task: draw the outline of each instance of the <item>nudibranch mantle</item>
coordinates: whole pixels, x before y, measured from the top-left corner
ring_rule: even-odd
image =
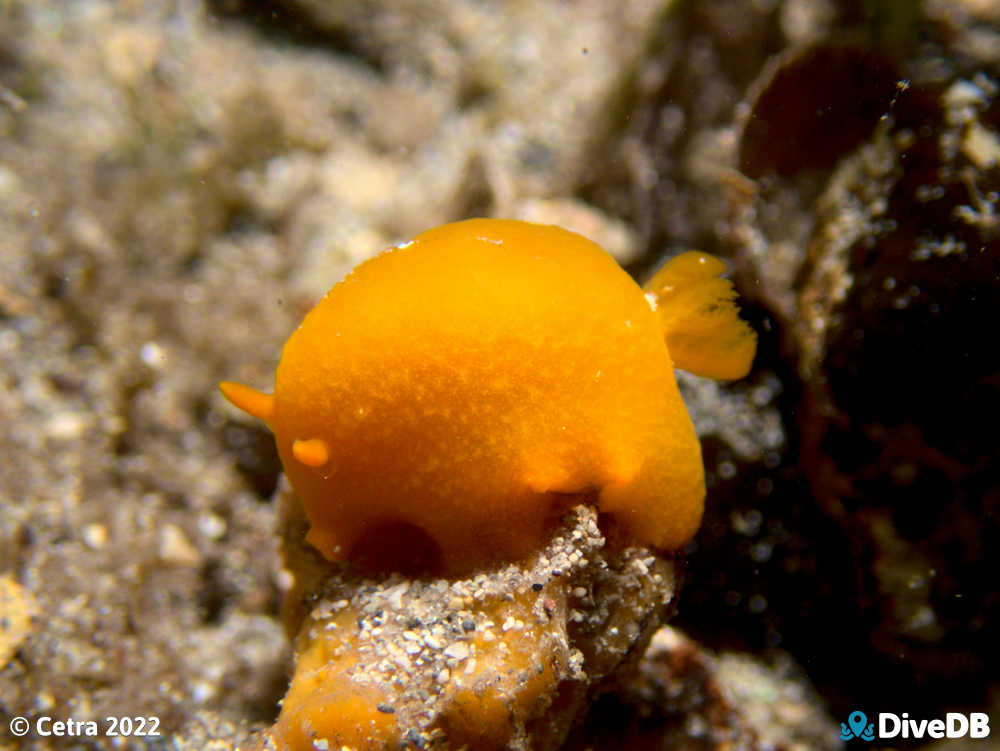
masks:
[[[378,557],[378,549],[424,535],[442,572],[466,572],[494,561],[521,558],[542,545],[548,523],[575,502],[591,502],[632,542],[672,550],[690,540],[700,524],[705,490],[700,446],[672,373],[675,366],[713,377],[736,378],[748,372],[756,346],[753,331],[738,318],[732,286],[719,276],[725,265],[707,254],[688,252],[668,263],[643,290],[600,246],[562,228],[509,220],[473,219],[440,226],[361,264],[320,301],[284,345],[272,396],[236,383],[222,383],[222,391],[234,405],[263,420],[274,433],[283,466],[311,527],[306,539],[330,560]]]

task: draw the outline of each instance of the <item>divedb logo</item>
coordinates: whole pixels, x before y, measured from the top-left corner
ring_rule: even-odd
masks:
[[[864,712],[856,710],[850,714],[846,723],[841,723],[840,739],[845,741],[855,739],[870,741],[876,738],[883,739],[961,738],[982,739],[990,736],[989,715],[985,713],[973,712],[968,714],[951,712],[947,713],[944,719],[913,719],[905,712],[899,715],[888,712],[878,713],[876,734],[876,723],[870,722]]]

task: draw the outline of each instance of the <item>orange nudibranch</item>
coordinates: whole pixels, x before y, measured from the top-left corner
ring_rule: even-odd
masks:
[[[281,459],[311,527],[306,539],[330,560],[359,559],[378,565],[411,543],[423,551],[424,563],[445,573],[467,572],[491,562],[521,558],[542,545],[550,521],[573,502],[593,502],[630,543],[675,550],[693,537],[701,520],[705,490],[700,446],[674,377],[674,366],[714,378],[740,378],[748,372],[757,346],[754,331],[738,317],[733,286],[721,276],[725,264],[708,254],[687,252],[669,261],[643,289],[597,244],[564,229],[510,220],[472,219],[434,228],[359,265],[315,306],[284,346],[272,396],[229,381],[220,388],[232,404],[265,422],[274,433]]]

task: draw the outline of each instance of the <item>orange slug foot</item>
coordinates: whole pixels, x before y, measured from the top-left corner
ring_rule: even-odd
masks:
[[[737,378],[748,370],[755,347],[753,332],[738,318],[731,284],[717,277],[725,267],[710,255],[686,253],[666,265],[643,291],[597,244],[563,229],[508,220],[475,219],[437,227],[360,265],[321,300],[284,345],[273,396],[228,381],[220,386],[231,403],[265,422],[274,433],[283,465],[311,526],[307,539],[329,560],[369,558],[375,567],[396,567],[398,554],[379,561],[379,552],[415,540],[440,573],[461,574],[500,560],[520,559],[539,547],[569,497],[586,496],[635,543],[674,550],[692,538],[700,523],[705,492],[700,447],[673,376],[674,365],[714,377]]]
[[[304,609],[295,627],[296,668],[278,718],[261,747],[285,751],[311,751],[316,748],[387,751],[405,748],[478,751],[560,748],[588,704],[587,697],[644,651],[644,646],[666,616],[676,590],[674,562],[637,548],[613,554],[606,546],[593,508],[582,504],[568,511],[542,547],[518,565],[504,565],[461,579],[406,579],[395,574],[369,578],[353,567],[331,567],[317,578],[297,565],[317,556],[304,554],[299,509],[287,503],[291,515],[285,530],[286,562],[303,586],[296,598]]]

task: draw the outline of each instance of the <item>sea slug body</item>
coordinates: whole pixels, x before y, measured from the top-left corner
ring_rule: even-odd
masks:
[[[738,378],[748,372],[755,350],[754,332],[738,318],[732,285],[720,277],[725,264],[709,255],[689,251],[667,263],[643,290],[602,249],[581,236],[559,228],[509,220],[473,219],[435,228],[360,265],[318,303],[284,345],[272,396],[233,382],[220,384],[231,403],[265,422],[274,433],[282,463],[310,525],[306,540],[331,561],[354,560],[379,568],[412,567],[453,574],[525,556],[542,545],[552,524],[570,507],[581,502],[596,504],[603,519],[627,542],[674,550],[692,538],[700,523],[705,489],[699,444],[673,375],[674,366],[716,378]]]

